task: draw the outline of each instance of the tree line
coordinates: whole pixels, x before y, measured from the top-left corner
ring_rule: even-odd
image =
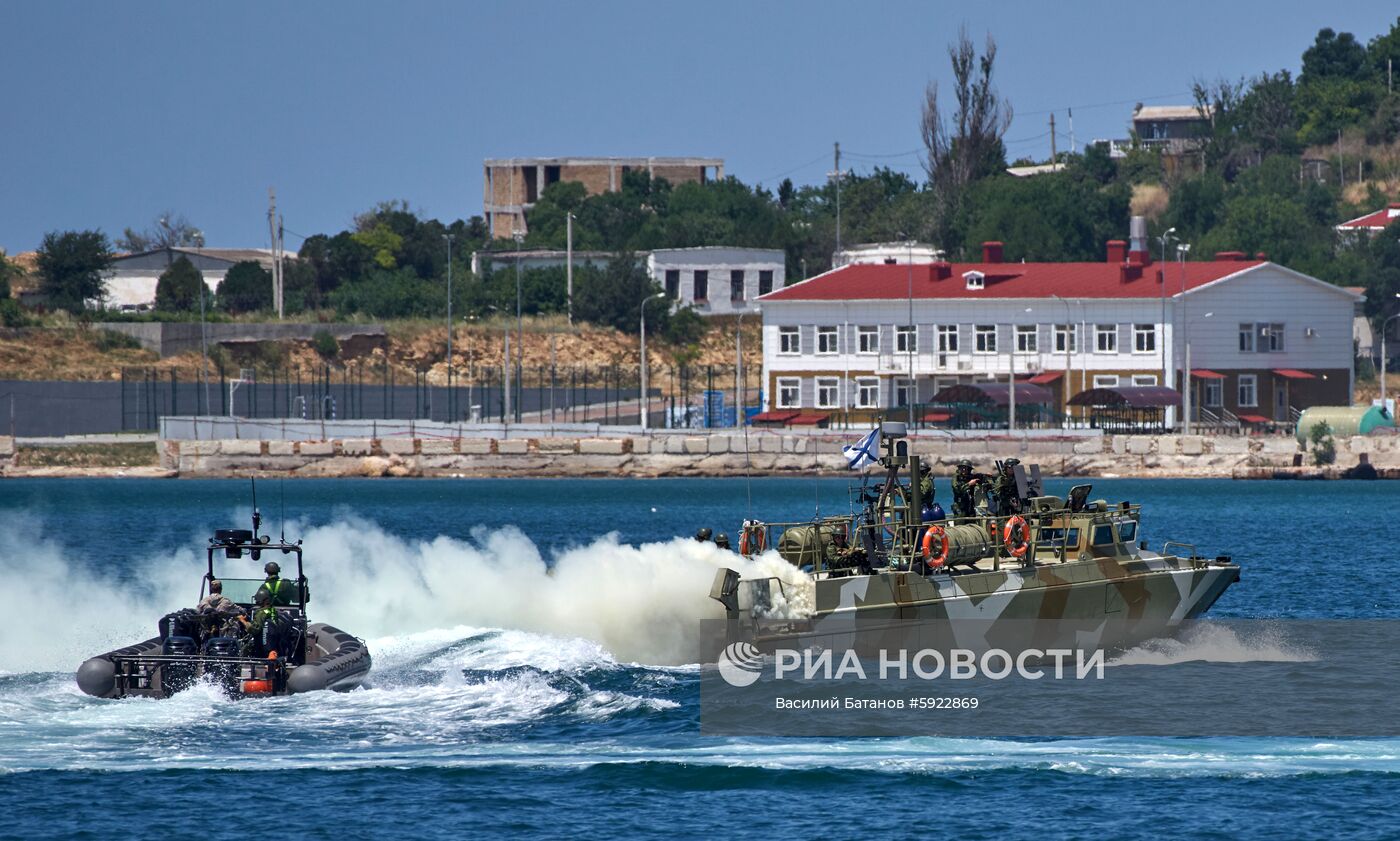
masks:
[[[846,243],[916,239],[934,243],[953,260],[977,260],[983,240],[1001,240],[1008,260],[1103,260],[1105,240],[1124,237],[1130,214],[1146,214],[1153,238],[1174,227],[1177,240],[1193,244],[1189,259],[1208,259],[1217,251],[1263,252],[1277,262],[1334,283],[1367,287],[1371,314],[1377,316],[1400,288],[1400,226],[1377,238],[1340,246],[1334,225],[1383,206],[1400,192],[1400,100],[1390,76],[1400,57],[1400,21],[1367,42],[1324,28],[1302,54],[1298,77],[1283,69],[1240,80],[1194,81],[1194,100],[1205,125],[1193,149],[1170,162],[1134,137],[1126,157],[1114,158],[1103,144],[1058,154],[1062,170],[1024,178],[1008,175],[1004,138],[1013,110],[994,85],[998,46],[989,36],[979,49],[964,30],[948,48],[948,85],[930,84],[918,106],[918,124],[925,151],[922,180],[884,166],[840,175],[840,240]],[[790,278],[799,279],[829,269],[837,239],[837,182],[746,184],[737,179],[677,184],[628,171],[618,191],[590,196],[578,182],[547,185],[529,214],[524,248],[563,249],[567,215],[574,215],[574,248],[621,255],[604,266],[578,265],[575,274],[575,316],[634,330],[639,300],[658,290],[633,254],[658,248],[718,245],[782,249]],[[439,317],[446,311],[447,236],[453,244],[453,310],[468,318],[515,312],[516,278],[510,261],[490,260],[488,254],[517,248],[513,240],[492,241],[481,216],[447,223],[415,213],[405,201],[384,202],[357,216],[348,230],[306,238],[284,271],[286,309],[378,318]],[[40,249],[40,272],[51,306],[76,309],[101,298],[99,274],[113,247],[99,231],[49,233]],[[257,264],[240,264],[206,304],[228,314],[270,309],[271,277]],[[566,306],[563,268],[521,272],[521,308],[526,314],[562,312]],[[157,298],[160,309],[187,310],[199,304],[198,282],[185,267],[172,266]],[[126,247],[202,235],[182,217],[167,212],[156,227],[122,236]],[[478,276],[469,271],[473,251],[488,255]]]

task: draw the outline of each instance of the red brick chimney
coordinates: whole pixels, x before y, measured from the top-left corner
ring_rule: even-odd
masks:
[[[982,244],[984,263],[1001,263],[1003,260],[1003,243],[999,241],[987,241]]]
[[[1111,263],[1121,263],[1125,262],[1127,253],[1127,243],[1122,240],[1108,240],[1106,250],[1106,262]]]
[[[1214,255],[1216,261],[1242,261],[1247,260],[1247,256],[1244,252],[1238,251],[1220,251]]]

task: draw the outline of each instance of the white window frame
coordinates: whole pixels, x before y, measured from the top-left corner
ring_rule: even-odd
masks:
[[[1256,333],[1257,327],[1252,323],[1239,323],[1239,349],[1241,353],[1251,353],[1255,352],[1258,345]]]
[[[1066,353],[1065,343],[1067,338],[1069,346],[1068,353],[1077,353],[1079,324],[1057,324],[1054,328],[1054,345],[1056,353]]]
[[[775,388],[775,403],[777,409],[794,409],[801,408],[801,377],[777,377]],[[788,389],[792,394],[792,399],[788,401],[787,396]]]
[[[1118,354],[1118,324],[1095,324],[1095,352],[1105,354]]]
[[[863,355],[873,355],[878,354],[880,345],[880,330],[878,326],[857,326],[857,353]]]
[[[917,402],[917,386],[911,379],[905,378],[901,378],[893,380],[893,389],[894,405],[901,408],[906,407],[912,402]],[[901,401],[899,396],[901,391],[906,391],[905,401]]]
[[[895,343],[895,352],[901,354],[918,353],[918,341],[917,326],[903,325],[895,325],[894,329]]]
[[[957,324],[942,324],[936,326],[936,348],[938,353],[957,353],[959,348],[959,329]]]
[[[981,355],[993,355],[997,353],[997,325],[974,325],[974,352]]]
[[[1017,354],[1038,354],[1039,325],[1016,325],[1014,330],[1015,336],[1014,348]]]
[[[1133,324],[1133,331],[1134,339],[1133,352],[1139,354],[1147,354],[1156,353],[1157,347],[1157,330],[1155,324],[1139,324]]]
[[[1223,407],[1223,388],[1224,382],[1222,378],[1213,378],[1205,380],[1203,391],[1203,405],[1208,408],[1218,408]]]
[[[879,377],[856,377],[855,382],[855,407],[869,409],[879,407]]]
[[[1134,386],[1155,386],[1159,384],[1158,375],[1152,374],[1134,374],[1131,378],[1131,384]]]
[[[839,354],[839,332],[836,326],[818,326],[815,331],[816,339],[816,355],[823,356],[832,356]]]
[[[777,355],[790,356],[796,356],[801,354],[801,332],[800,327],[792,326],[780,326],[778,330],[779,337]]]
[[[1267,338],[1267,351],[1273,353],[1280,353],[1285,351],[1285,325],[1282,323],[1271,323],[1264,326],[1264,331],[1265,335],[1260,338]]]
[[[1237,384],[1237,406],[1241,408],[1258,408],[1258,377],[1254,374],[1239,374]],[[1249,390],[1249,398],[1246,402],[1245,395],[1246,384]]]
[[[1093,388],[1111,388],[1118,387],[1120,383],[1120,379],[1119,375],[1113,374],[1095,374],[1093,377]]]
[[[816,408],[823,409],[834,409],[839,408],[840,400],[840,377],[816,377],[815,381],[814,402]],[[824,399],[824,391],[829,391],[829,399]]]

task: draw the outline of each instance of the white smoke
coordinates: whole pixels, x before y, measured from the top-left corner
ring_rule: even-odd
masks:
[[[699,651],[700,621],[723,618],[723,607],[707,597],[716,569],[726,565],[747,577],[777,576],[784,581],[791,616],[811,610],[810,580],[771,551],[755,561],[688,538],[636,546],[621,544],[613,533],[587,544],[560,549],[550,563],[537,543],[515,528],[474,529],[467,540],[442,536],[429,541],[410,541],[388,533],[370,522],[348,518],[331,524],[293,530],[304,535],[311,592],[310,617],[367,639],[463,626],[510,629],[594,640],[620,661],[665,665],[699,662],[714,653]],[[9,596],[5,622],[0,622],[0,671],[68,671],[87,657],[155,636],[159,616],[196,602],[205,556],[194,547],[153,557],[74,562],[59,545],[27,536],[43,533],[41,524],[29,517],[7,517],[0,525],[0,591]],[[216,560],[216,571],[229,577],[260,577],[259,564]],[[126,563],[123,577],[93,570]],[[241,564],[237,573],[219,571],[233,562]],[[294,574],[288,562],[283,575]]]

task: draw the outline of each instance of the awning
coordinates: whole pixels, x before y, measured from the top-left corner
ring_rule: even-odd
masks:
[[[1273,374],[1289,379],[1314,379],[1315,375],[1307,372],[1294,369],[1274,369]]]
[[[800,412],[789,410],[777,410],[759,413],[751,417],[750,421],[754,423],[787,423],[799,416]]]
[[[954,385],[943,389],[933,396],[930,402],[938,404],[948,404],[961,403],[965,404],[1007,406],[1011,400],[1010,389],[1007,383],[975,383]],[[1052,392],[1044,386],[1027,382],[1017,384],[1015,390],[1015,400],[1018,405],[1049,404],[1055,402]]]
[[[1043,385],[1055,382],[1063,376],[1063,372],[1059,371],[1051,371],[1038,374],[1030,378],[1028,382],[1032,384]]]
[[[809,413],[805,414],[798,414],[787,421],[791,425],[808,425],[819,426],[825,424],[829,419],[829,414],[821,413]]]
[[[1251,414],[1241,414],[1236,416],[1240,421],[1255,424],[1263,424],[1272,423],[1271,419],[1263,416]]]
[[[922,416],[922,421],[931,423],[944,422],[952,419],[952,414],[948,412],[936,411],[927,411]]]
[[[1181,402],[1180,394],[1171,388],[1160,386],[1123,386],[1113,387],[1092,388],[1081,392],[1070,399],[1069,404],[1077,406],[1102,406],[1137,409],[1160,408],[1180,406]]]
[[[1224,379],[1226,375],[1207,369],[1191,369],[1192,376],[1198,379]]]

